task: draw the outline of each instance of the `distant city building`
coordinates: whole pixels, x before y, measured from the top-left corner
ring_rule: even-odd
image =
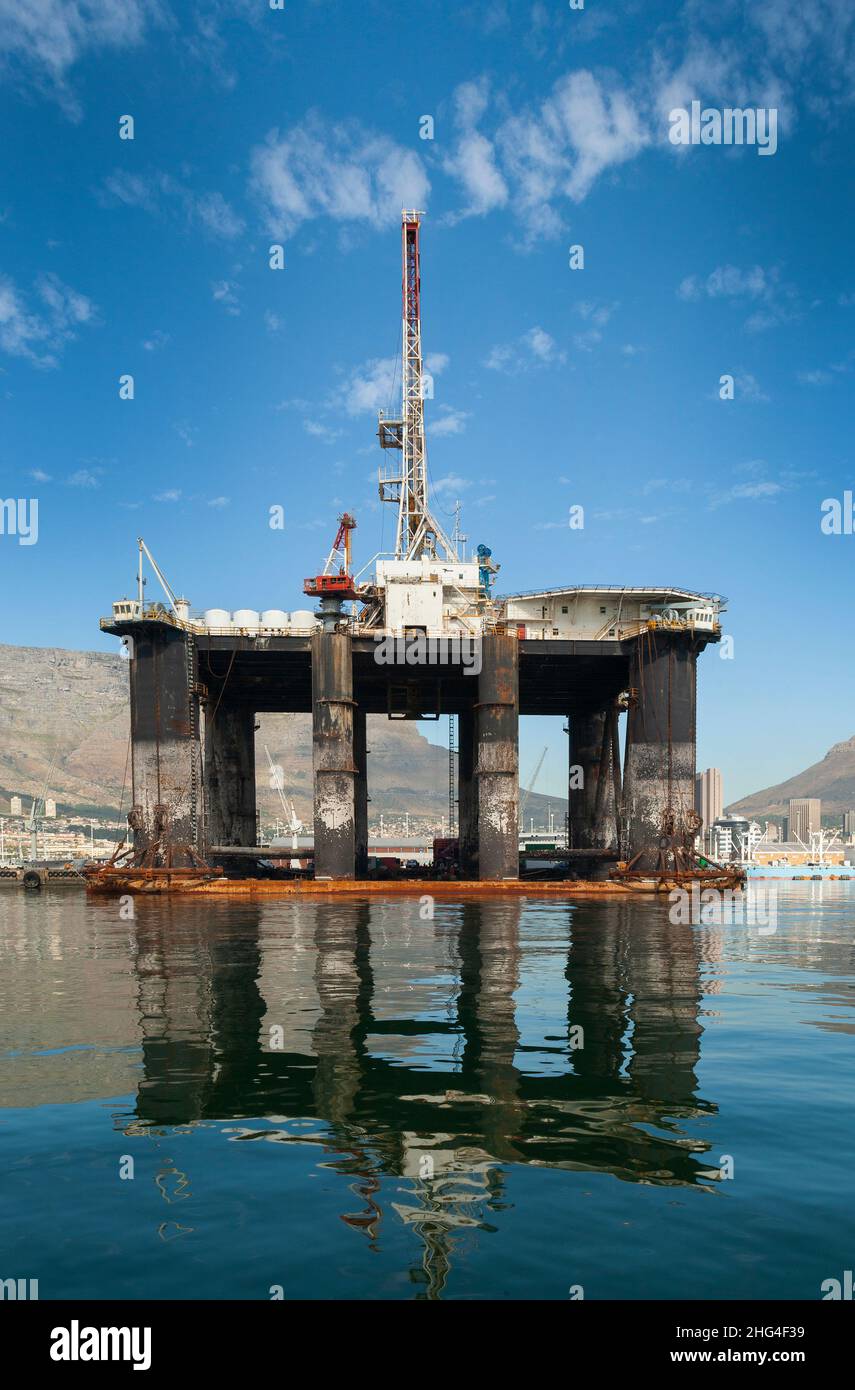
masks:
[[[818,832],[821,827],[821,800],[817,798],[805,798],[801,799],[789,799],[789,824],[787,838],[795,840],[800,839],[807,843],[812,832]]]
[[[744,858],[753,842],[760,837],[760,826],[744,817],[726,815],[716,819],[710,828],[710,844],[712,857],[721,862]]]
[[[768,842],[773,843],[779,841],[779,827],[773,822],[766,822],[766,838]]]
[[[715,822],[721,818],[723,813],[723,787],[721,771],[716,768],[711,768],[695,775],[695,810],[702,820],[701,834],[707,834]]]
[[[844,811],[843,824],[843,828],[844,834],[855,834],[855,810]]]
[[[49,819],[55,819],[57,815],[56,801],[52,799],[46,799],[45,804],[45,817]]]
[[[790,838],[789,824],[790,826],[789,818],[785,816],[782,819],[781,840],[785,842],[789,842]]]
[[[22,801],[21,797],[17,795],[12,795],[10,802],[10,814],[13,816],[22,816]]]

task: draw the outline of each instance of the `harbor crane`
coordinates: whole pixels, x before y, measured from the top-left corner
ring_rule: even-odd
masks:
[[[520,823],[522,826],[524,818],[524,814],[530,797],[533,791],[549,747],[545,746],[541,753],[528,787],[524,790],[520,805],[519,813]]]

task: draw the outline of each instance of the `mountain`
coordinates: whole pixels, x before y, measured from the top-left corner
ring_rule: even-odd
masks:
[[[129,724],[127,663],[118,655],[51,648],[0,646],[0,810],[6,812],[11,794],[23,794],[27,808],[31,795],[45,793],[56,800],[59,812],[105,817],[117,815],[120,802],[127,812],[130,802],[128,755]],[[414,723],[369,715],[368,725],[370,817],[409,813],[439,819],[448,812],[448,752],[427,741]],[[264,818],[282,815],[276,790],[271,786],[265,743],[274,761],[284,769],[284,790],[294,801],[297,813],[307,824],[311,821],[312,748],[310,715],[259,715],[256,742],[258,804]],[[567,802],[535,793],[529,799],[529,813],[542,822],[550,804],[560,825]]]
[[[855,807],[855,736],[830,748],[822,760],[784,782],[757,792],[727,807],[727,811],[759,819],[779,817],[788,813],[788,801],[792,798],[821,798],[823,815],[838,814]]]

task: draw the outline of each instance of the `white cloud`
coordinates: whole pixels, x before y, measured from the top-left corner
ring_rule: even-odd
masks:
[[[529,330],[513,343],[493,346],[484,364],[488,369],[511,375],[516,375],[540,367],[565,364],[566,353],[559,349],[555,339],[538,325]]]
[[[448,220],[455,221],[463,217],[482,215],[496,208],[505,206],[509,197],[508,185],[498,167],[495,147],[491,141],[476,129],[477,124],[486,111],[488,103],[488,84],[483,78],[478,81],[460,84],[454,95],[455,119],[459,132],[454,153],[443,161],[443,170],[461,184],[467,199],[466,206]]]
[[[761,387],[755,376],[749,373],[741,373],[736,378],[736,398],[751,403],[768,403],[771,398]]]
[[[432,420],[429,426],[429,433],[435,437],[440,437],[460,434],[464,432],[469,413],[454,408],[448,405],[439,405],[439,418]]]
[[[306,433],[314,437],[321,439],[324,443],[331,444],[341,436],[342,431],[323,424],[316,420],[308,419],[303,421],[303,426]]]
[[[797,292],[793,287],[782,282],[777,268],[766,269],[758,264],[745,270],[729,264],[715,268],[707,277],[691,275],[683,279],[677,289],[678,297],[687,302],[697,302],[703,300],[728,300],[736,303],[755,302],[758,306],[745,321],[745,328],[751,332],[760,332],[791,320],[800,312]]]
[[[402,206],[426,209],[430,185],[422,161],[414,152],[383,135],[364,130],[355,121],[332,126],[313,113],[301,123],[282,133],[273,129],[251,155],[251,188],[263,206],[267,227],[272,235],[290,236],[307,220],[326,215],[336,221],[363,223],[375,228],[399,222]]]
[[[94,470],[83,468],[70,475],[66,482],[70,486],[88,489],[92,489],[97,488],[100,484],[98,475],[104,470],[98,469]]]
[[[165,347],[170,340],[170,335],[157,328],[147,339],[143,340],[142,345],[143,349],[149,352],[153,352]]]
[[[178,489],[168,489],[158,494],[155,494],[153,500],[160,502],[166,502],[170,503],[179,501],[183,493]]]
[[[96,316],[95,306],[86,296],[66,285],[55,274],[45,274],[36,279],[35,289],[43,307],[32,308],[22,293],[8,277],[0,276],[0,349],[10,355],[22,357],[41,367],[57,366],[58,356],[65,344],[75,339],[79,328],[93,323]]]
[[[241,312],[237,294],[237,285],[227,280],[212,283],[212,296],[215,302],[222,304],[228,314],[232,316],[238,316]]]
[[[229,505],[230,501],[230,498],[226,496],[218,496],[211,499],[207,502],[208,507],[212,508],[221,509]]]
[[[716,267],[704,280],[694,275],[685,278],[678,288],[678,297],[688,301],[695,301],[705,298],[767,298],[773,291],[777,277],[774,272],[767,272],[760,266],[755,266],[745,271],[731,265]]]
[[[472,482],[456,474],[452,473],[435,480],[431,485],[432,492],[440,496],[449,494],[456,495],[472,486]]]
[[[579,70],[560,79],[539,108],[510,116],[499,126],[495,137],[502,173],[510,186],[512,209],[526,226],[528,242],[557,235],[563,228],[563,218],[557,206],[563,199],[581,203],[602,173],[635,157],[650,142],[645,120],[629,93],[616,86],[608,87],[588,70]]]
[[[742,500],[768,500],[779,495],[784,489],[781,483],[768,480],[763,480],[755,482],[738,484],[722,492],[714,494],[710,501],[710,506],[714,508],[723,505]]]
[[[345,380],[341,388],[334,393],[329,402],[331,408],[338,408],[343,400],[346,414],[354,416],[369,412],[376,413],[380,410],[398,412],[400,405],[400,370],[394,358],[370,359],[352,370]],[[447,354],[437,352],[427,354],[424,363],[426,373],[432,377],[438,377],[448,367],[450,359]]]
[[[177,211],[189,227],[196,226],[218,239],[233,240],[243,233],[244,222],[219,191],[196,191],[163,171],[154,171],[146,175],[130,173],[124,170],[117,170],[107,177],[98,193],[99,200],[108,207],[117,204],[139,208],[151,214],[165,215]]]
[[[0,0],[0,63],[33,79],[37,85],[47,88],[58,98],[70,116],[79,117],[79,106],[67,83],[67,72],[88,52],[106,48],[128,48],[140,43],[149,25],[166,17],[159,0]]]

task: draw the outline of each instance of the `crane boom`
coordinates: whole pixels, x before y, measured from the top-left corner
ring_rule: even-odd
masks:
[[[539,775],[539,774],[548,749],[546,745],[541,753],[534,772],[527,789],[525,789],[521,802],[519,814],[521,822],[527,806],[530,796],[533,791]]]

